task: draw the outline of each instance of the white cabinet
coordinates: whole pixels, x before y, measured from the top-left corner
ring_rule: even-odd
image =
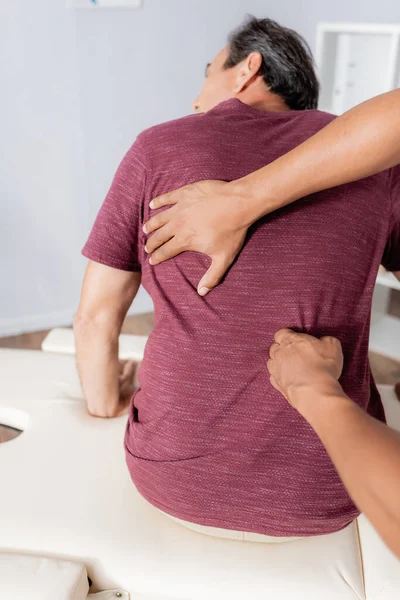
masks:
[[[317,28],[317,47],[316,58],[321,86],[319,109],[339,114],[372,97],[391,90],[400,87],[400,25],[341,23],[320,23]],[[392,274],[380,272],[375,289],[371,320],[370,350],[400,361],[400,319],[387,314],[391,289],[400,289],[400,284]]]
[[[339,114],[372,97],[400,86],[400,25],[384,25],[345,23],[320,23],[317,28],[317,48],[316,57],[321,85],[320,109]]]
[[[388,357],[394,360],[400,361],[400,319],[388,314],[388,310],[390,295],[392,289],[400,290],[400,283],[392,274],[381,270],[378,276],[374,294],[371,317],[370,350],[377,353]]]

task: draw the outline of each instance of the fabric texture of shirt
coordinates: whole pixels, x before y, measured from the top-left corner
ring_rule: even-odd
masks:
[[[261,219],[250,228],[244,247],[221,284],[203,299],[196,292],[197,284],[210,263],[209,257],[190,251],[152,268],[144,249],[143,223],[156,213],[148,208],[151,198],[199,180],[214,179],[229,181],[246,175],[286,153],[329,123],[335,117],[319,111],[262,112],[233,99],[221,104],[206,114],[190,116],[143,131],[122,161],[82,254],[90,259],[117,269],[142,272],[142,283],[155,302],[155,327],[149,338],[139,373],[140,388],[134,396],[125,437],[127,462],[133,482],[149,503],[178,518],[208,526],[280,536],[306,536],[333,532],[347,525],[359,515],[318,437],[307,423],[270,384],[265,362],[276,331],[285,326],[317,336],[334,335],[342,342],[345,362],[341,383],[347,395],[376,418],[384,420],[383,408],[370,371],[368,353],[371,301],[379,263],[392,270],[400,270],[400,176],[397,168],[357,182],[315,194]]]

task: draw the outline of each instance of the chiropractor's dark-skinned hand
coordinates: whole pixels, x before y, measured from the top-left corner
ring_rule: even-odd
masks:
[[[267,363],[271,384],[284,395],[287,400],[301,413],[302,409],[298,401],[298,397],[308,397],[303,391],[320,389],[324,394],[334,390],[338,387],[338,383],[343,367],[343,356],[340,341],[333,337],[323,337],[319,339],[309,335],[296,333],[289,329],[282,329],[275,334],[274,341],[269,352],[270,358]]]
[[[248,225],[244,225],[241,216],[243,201],[236,196],[228,183],[221,181],[200,181],[154,199],[149,206],[153,209],[174,205],[168,209],[157,213],[144,225],[144,233],[151,234],[146,241],[146,252],[151,253],[150,264],[155,265],[186,251],[195,251],[208,255],[213,261],[198,285],[198,293],[203,296],[218,284],[238,254],[244,242]]]

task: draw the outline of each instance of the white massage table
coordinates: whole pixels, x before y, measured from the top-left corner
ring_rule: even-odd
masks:
[[[241,542],[214,538],[197,533],[173,521],[147,503],[134,488],[125,464],[123,441],[126,418],[106,420],[92,418],[85,412],[73,355],[34,351],[0,350],[0,422],[24,430],[15,440],[0,444],[0,564],[11,564],[9,554],[20,553],[63,559],[84,567],[93,582],[92,593],[113,589],[107,596],[103,594],[97,598],[129,598],[138,600],[400,600],[400,563],[384,545],[364,517],[341,532],[282,544]],[[400,405],[390,387],[381,387],[389,423],[400,430]],[[72,332],[59,330],[44,342],[44,350],[73,351]],[[86,571],[77,569],[75,595],[42,596],[43,600],[83,600],[87,594]],[[125,336],[121,345],[124,357],[141,358],[145,340],[134,336]],[[3,594],[0,576],[0,598],[31,599],[29,595]]]

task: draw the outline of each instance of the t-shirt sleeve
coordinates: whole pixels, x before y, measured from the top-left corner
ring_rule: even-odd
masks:
[[[392,213],[389,228],[389,234],[382,260],[382,264],[388,271],[400,271],[400,165],[390,170],[390,184],[392,199]]]
[[[113,268],[128,271],[141,271],[141,252],[143,209],[145,186],[145,169],[141,160],[139,144],[137,140],[122,161],[116,173],[109,191],[98,214],[88,239],[81,253],[87,258]]]

